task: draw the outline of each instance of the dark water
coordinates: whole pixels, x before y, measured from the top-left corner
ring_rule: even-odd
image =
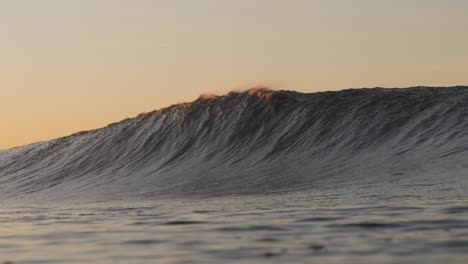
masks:
[[[288,91],[252,90],[196,99],[193,103],[180,104],[125,120],[94,131],[82,132],[66,137],[0,152],[0,261],[19,263],[367,263],[468,263],[468,87],[434,88],[418,87],[403,89],[363,89],[307,94]]]

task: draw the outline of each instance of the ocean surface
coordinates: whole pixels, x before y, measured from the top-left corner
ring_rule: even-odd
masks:
[[[51,141],[0,151],[0,263],[468,263],[468,87],[431,88],[431,86],[399,89],[355,89],[307,94],[290,91],[256,89],[219,96],[203,96],[191,103],[179,104],[124,120],[101,129],[83,132]]]

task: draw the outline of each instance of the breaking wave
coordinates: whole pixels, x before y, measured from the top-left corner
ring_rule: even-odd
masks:
[[[435,88],[418,87],[399,89],[353,89],[334,92],[306,93],[254,89],[243,92],[232,92],[222,96],[203,96],[191,103],[179,104],[122,121],[97,130],[82,132],[63,138],[12,149],[0,152],[0,194],[1,198],[26,197],[100,197],[218,195],[257,194],[301,189],[332,188],[370,182],[383,182],[398,179],[456,179],[467,174],[468,126],[468,87]]]

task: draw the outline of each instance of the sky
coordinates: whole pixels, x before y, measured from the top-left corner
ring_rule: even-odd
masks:
[[[268,86],[272,88],[311,92],[366,87],[405,87],[421,85],[436,86],[468,85],[468,1],[462,0],[172,0],[0,0],[0,150],[67,135],[74,132],[101,127],[119,120],[176,103],[193,100],[203,93],[223,94],[231,90],[247,89],[254,86]]]

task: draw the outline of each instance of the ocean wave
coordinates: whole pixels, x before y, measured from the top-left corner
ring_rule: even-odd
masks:
[[[455,179],[466,174],[468,166],[465,156],[468,149],[468,87],[432,88],[428,87],[393,89],[354,89],[332,92],[307,93],[253,89],[243,92],[231,92],[222,96],[203,96],[190,103],[178,104],[116,123],[101,129],[79,133],[63,138],[16,148],[0,152],[0,197],[56,197],[90,196],[99,197],[212,195],[254,194],[303,189],[324,188],[405,178],[432,179]]]

